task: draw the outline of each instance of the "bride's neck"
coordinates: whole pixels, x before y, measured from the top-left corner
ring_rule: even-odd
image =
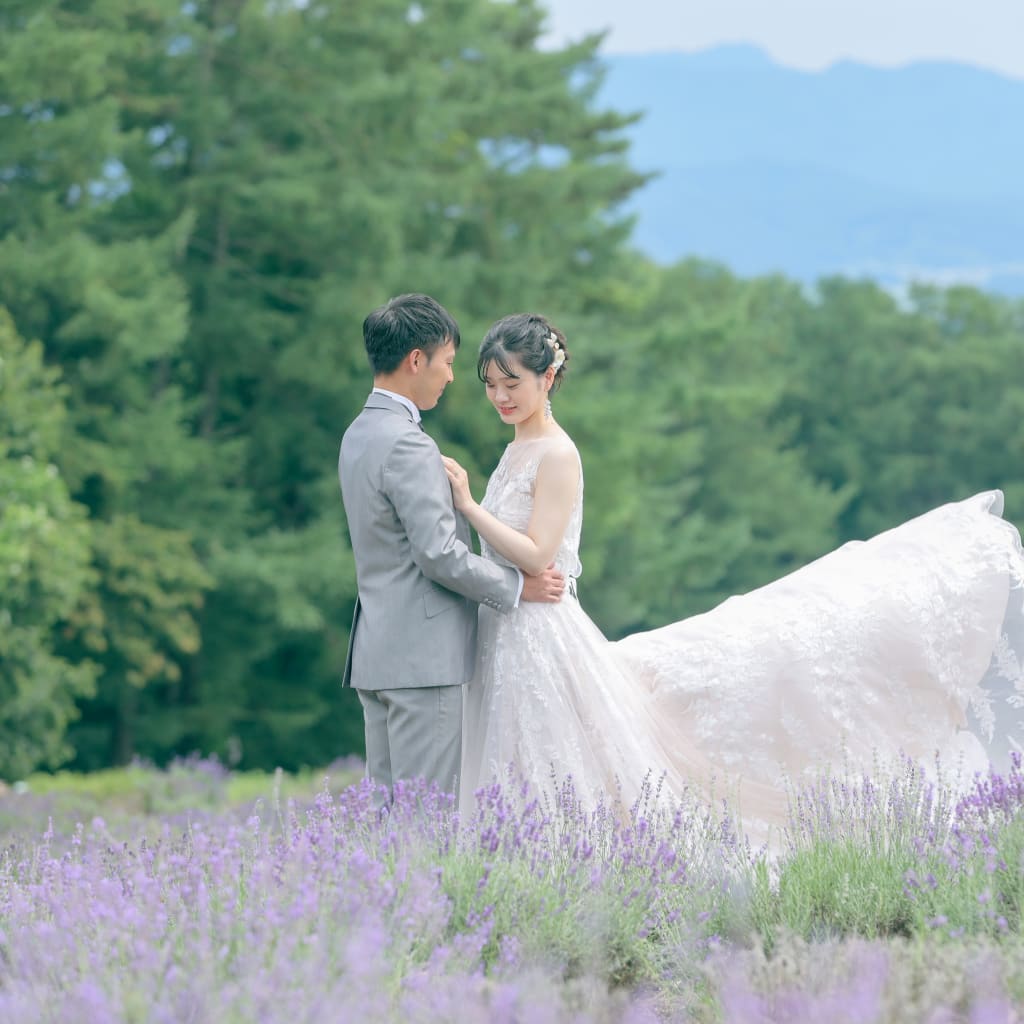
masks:
[[[542,415],[539,419],[528,421],[515,425],[513,442],[521,442],[532,441],[560,433],[561,429],[553,419]]]

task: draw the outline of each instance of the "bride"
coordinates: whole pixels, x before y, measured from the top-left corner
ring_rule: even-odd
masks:
[[[584,805],[638,797],[644,777],[662,778],[670,794],[690,793],[733,800],[745,823],[780,824],[786,819],[788,782],[839,759],[859,768],[900,753],[921,761],[965,759],[970,770],[1003,763],[1024,738],[1024,609],[1024,558],[1017,530],[1000,518],[1003,498],[997,490],[948,504],[865,542],[851,542],[790,575],[692,618],[609,643],[576,600],[583,499],[583,471],[576,446],[552,416],[549,396],[560,384],[569,358],[564,334],[538,314],[506,316],[489,329],[479,352],[478,374],[497,413],[515,432],[477,504],[464,469],[452,459],[444,459],[456,506],[478,532],[484,556],[535,574],[553,562],[568,580],[567,595],[559,604],[525,604],[506,616],[481,606],[477,668],[465,698],[460,806],[470,813],[475,791],[513,766],[538,792],[569,776]]]

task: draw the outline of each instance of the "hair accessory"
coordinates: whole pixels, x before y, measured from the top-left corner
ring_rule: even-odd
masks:
[[[546,339],[547,344],[552,350],[554,354],[552,364],[557,372],[559,368],[563,365],[566,355],[564,348],[560,345],[557,336],[551,331]]]

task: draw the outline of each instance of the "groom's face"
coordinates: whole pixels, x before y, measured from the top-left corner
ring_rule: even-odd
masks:
[[[428,358],[422,351],[417,370],[415,403],[419,409],[426,410],[435,408],[446,386],[454,380],[453,367],[456,350],[454,343],[449,339],[445,344],[434,349]]]

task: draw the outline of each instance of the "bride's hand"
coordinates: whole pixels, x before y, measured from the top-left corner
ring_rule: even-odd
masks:
[[[454,503],[456,510],[463,511],[474,503],[469,485],[467,471],[455,460],[442,454],[442,460],[451,485]]]

